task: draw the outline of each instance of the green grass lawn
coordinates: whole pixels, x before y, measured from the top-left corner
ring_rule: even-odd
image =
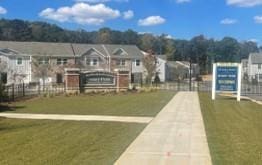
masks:
[[[114,95],[102,95],[90,96],[86,95],[82,96],[73,96],[69,97],[63,96],[59,96],[51,98],[39,98],[30,100],[23,102],[19,102],[11,104],[11,108],[2,108],[2,111],[10,112],[25,113],[31,113],[54,114],[70,114],[93,115],[106,115],[129,116],[155,116],[171,99],[175,93],[166,91],[157,91],[159,92],[139,93],[118,94]]]
[[[206,93],[200,93],[199,95],[202,112],[210,150],[212,159],[214,165],[258,165],[262,164],[262,106],[249,101],[245,101],[237,102],[236,99],[232,99],[223,97],[218,97],[216,101],[212,101],[210,95]]]
[[[0,117],[0,164],[3,165],[8,164],[12,165],[27,164],[32,164],[36,165],[41,164],[48,164],[57,165],[55,164],[85,165],[89,164],[104,165],[113,164],[127,147],[136,137],[142,130],[145,126],[145,124],[130,124],[122,123],[100,122],[84,122],[62,121],[34,120],[6,119]]]

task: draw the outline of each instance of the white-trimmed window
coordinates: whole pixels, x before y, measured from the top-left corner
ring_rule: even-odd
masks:
[[[125,66],[126,64],[126,60],[122,59],[120,59],[116,61],[116,65],[119,66]]]
[[[137,59],[135,61],[135,66],[140,66],[141,64],[141,60]]]
[[[93,61],[93,66],[97,66],[98,64],[98,60],[96,59],[91,60]]]
[[[262,64],[258,64],[258,69],[261,69],[262,67],[261,68]]]
[[[49,58],[39,58],[38,61],[39,64],[49,64]]]
[[[86,65],[91,66],[91,60],[90,59],[86,59]]]
[[[92,58],[94,59],[86,59],[86,64],[89,66],[98,66],[99,62],[97,58]]]
[[[68,59],[64,58],[58,58],[57,61],[57,65],[66,65],[68,63]]]
[[[19,59],[18,57],[16,61],[17,65],[22,65],[23,64],[23,60],[20,56]]]

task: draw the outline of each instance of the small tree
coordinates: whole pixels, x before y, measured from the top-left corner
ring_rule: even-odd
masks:
[[[22,83],[23,83],[26,76],[24,73],[20,73],[22,72],[16,69],[11,69],[13,70],[9,70],[10,78],[10,79],[13,84]]]
[[[0,64],[0,102],[2,102],[4,97],[5,86],[3,80],[3,76],[2,78],[3,72],[4,74],[7,70],[7,63],[5,61],[1,61]]]
[[[154,82],[157,87],[160,82],[160,79],[158,71],[155,75]]]
[[[157,61],[155,56],[154,56],[152,51],[148,51],[150,52],[148,54],[144,56],[143,60],[143,64],[147,72],[146,81],[147,84],[151,84],[152,86],[152,78],[155,76],[157,67]]]
[[[37,59],[33,59],[33,67],[34,67],[33,71],[36,77],[41,78],[43,82],[43,90],[45,89],[46,81],[49,76],[51,76],[52,72],[51,74],[52,70],[52,66],[50,64],[50,62],[49,62],[45,64],[43,64],[39,63],[39,60]]]

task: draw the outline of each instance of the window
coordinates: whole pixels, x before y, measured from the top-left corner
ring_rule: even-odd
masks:
[[[0,73],[0,82],[4,84],[8,83],[7,82],[7,73]]]
[[[261,69],[261,66],[262,64],[258,64],[258,69]]]
[[[61,73],[57,73],[56,76],[56,83],[60,84],[63,83],[63,77]]]
[[[140,66],[140,60],[135,60],[135,66]]]
[[[98,66],[98,59],[86,59],[86,64],[90,66]]]
[[[90,59],[86,59],[86,63],[89,67],[91,64],[91,60]]]
[[[126,61],[122,59],[118,60],[117,59],[116,64],[119,66],[125,66],[126,65]]]
[[[17,65],[22,65],[23,59],[21,58],[17,58]]]
[[[98,60],[97,59],[93,59],[93,66],[97,66],[98,62]]]
[[[68,60],[64,58],[61,58],[57,59],[57,65],[66,65],[68,61],[66,61]]]
[[[47,58],[41,58],[38,60],[39,64],[49,64],[49,59]]]

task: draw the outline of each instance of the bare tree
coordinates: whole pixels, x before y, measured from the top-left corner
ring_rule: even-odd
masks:
[[[150,50],[148,54],[144,56],[143,60],[143,64],[146,70],[147,74],[146,79],[146,83],[153,85],[152,84],[152,78],[156,75],[157,71],[157,61],[156,56],[154,56],[152,51],[151,52]]]
[[[2,61],[1,59],[0,64],[0,103],[2,102],[5,94],[4,95],[5,90],[5,86],[4,84],[3,77],[2,77],[4,73],[6,73],[8,68],[7,67],[7,63],[6,61]]]
[[[39,59],[33,59],[32,61],[34,69],[33,70],[34,75],[38,78],[42,79],[43,85],[43,89],[45,89],[46,81],[48,78],[49,77],[52,75],[52,66],[50,65],[50,61],[47,62],[49,63],[41,63],[40,64]]]
[[[10,75],[10,79],[12,84],[23,83],[25,78],[26,78],[26,74],[22,73],[23,72],[17,69],[9,69],[8,72]]]
[[[5,61],[0,61],[0,78],[1,82],[0,83],[2,82],[2,74],[7,72],[7,62]]]

